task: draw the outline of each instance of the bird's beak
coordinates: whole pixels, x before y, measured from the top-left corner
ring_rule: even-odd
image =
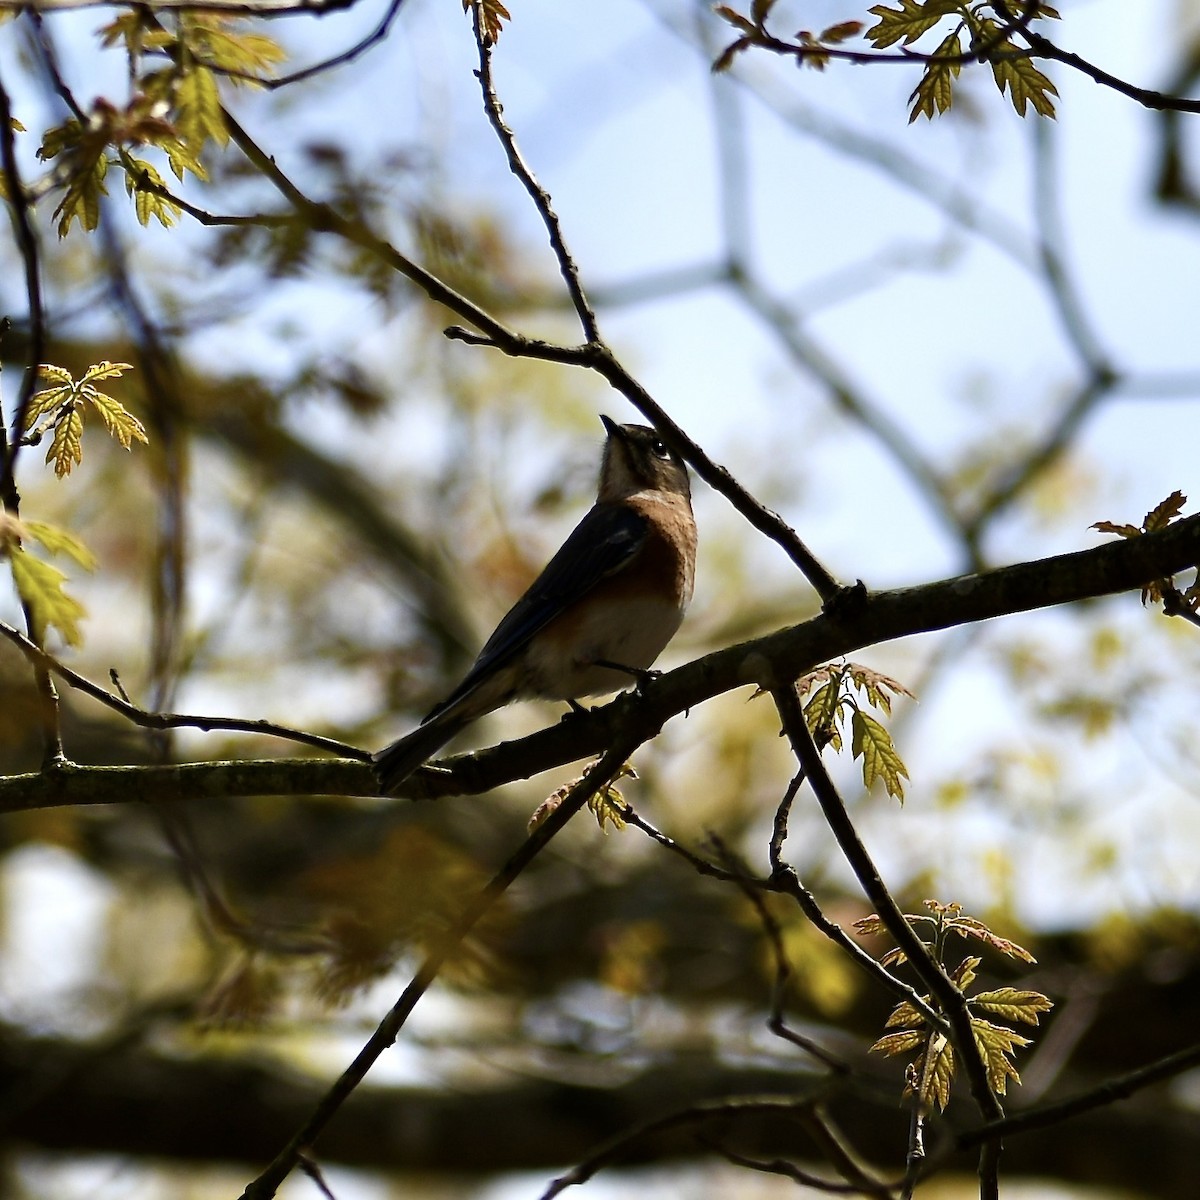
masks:
[[[618,424],[605,414],[600,414],[600,419],[605,428],[606,432],[609,437],[617,436],[620,428]]]

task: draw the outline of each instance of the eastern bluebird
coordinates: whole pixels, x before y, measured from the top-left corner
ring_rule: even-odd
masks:
[[[601,416],[607,433],[596,502],[536,579],[498,625],[461,683],[414,731],[373,755],[382,790],[389,794],[469,723],[521,696],[565,700],[616,691],[650,667],[678,629],[692,595],[697,545],[687,468],[649,426],[620,424]]]

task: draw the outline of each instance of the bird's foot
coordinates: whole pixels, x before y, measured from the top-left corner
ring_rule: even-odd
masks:
[[[595,665],[620,672],[630,676],[635,681],[635,688],[640,694],[650,683],[662,676],[662,671],[648,668],[634,668],[608,660],[597,659]]]

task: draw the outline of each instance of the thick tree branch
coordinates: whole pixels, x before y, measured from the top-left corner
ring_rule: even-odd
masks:
[[[1180,520],[1165,530],[1069,554],[903,589],[867,594],[853,611],[825,614],[757,639],[726,648],[671,671],[595,710],[522,739],[423,768],[406,783],[400,795],[414,800],[480,794],[511,780],[528,777],[605,750],[619,730],[648,741],[668,719],[724,692],[800,675],[817,665],[880,642],[1138,589],[1150,582],[1170,577],[1200,563],[1200,514]],[[0,779],[0,811],[125,801],[157,803],[187,795],[377,794],[377,786],[368,766],[362,763],[308,760],[204,764],[155,768],[62,766],[48,773]]]

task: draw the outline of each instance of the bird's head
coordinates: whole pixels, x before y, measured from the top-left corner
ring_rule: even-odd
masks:
[[[616,502],[640,492],[658,491],[690,499],[690,482],[685,464],[661,439],[653,428],[636,424],[619,424],[603,414],[600,418],[608,432],[602,461],[598,499],[602,502]]]

